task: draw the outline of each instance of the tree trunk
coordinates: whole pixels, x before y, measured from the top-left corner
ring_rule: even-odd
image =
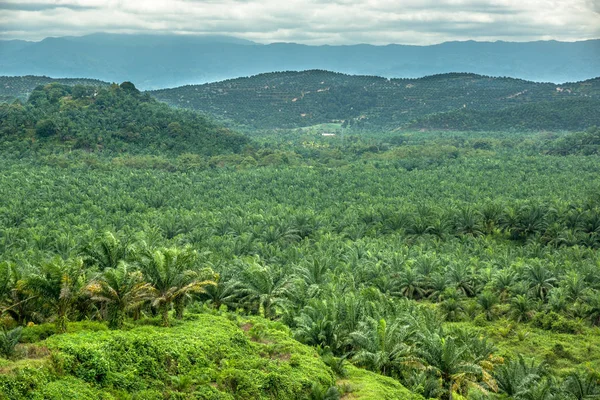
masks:
[[[62,314],[59,314],[55,322],[57,333],[65,333],[67,330],[67,323],[68,319],[66,315],[66,314],[60,313]]]
[[[109,328],[112,329],[118,329],[122,328],[123,324],[124,324],[125,316],[124,310],[121,310],[116,307],[115,307],[109,311]]]
[[[169,305],[167,304],[163,304],[160,308],[162,319],[162,326],[164,327],[168,327],[170,326],[169,319]]]
[[[185,303],[182,298],[181,300],[176,300],[174,305],[175,305],[176,318],[179,320],[183,319],[184,312],[185,308]]]

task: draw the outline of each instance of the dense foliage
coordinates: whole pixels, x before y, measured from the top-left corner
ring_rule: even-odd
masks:
[[[249,142],[246,138],[221,127],[203,117],[193,113],[171,109],[137,90],[133,84],[126,82],[120,85],[114,84],[107,88],[77,85],[71,86],[54,83],[36,88],[25,103],[0,104],[0,142],[4,148],[19,152],[29,152],[52,147],[134,153],[179,153],[190,152],[207,155],[238,152]]]
[[[599,257],[600,233],[599,159],[586,145],[596,143],[597,128],[566,135],[416,133],[387,136],[371,145],[367,136],[340,138],[301,133],[296,140],[269,141],[238,154],[206,158],[127,156],[106,152],[37,153],[3,154],[4,169],[0,175],[0,254],[0,301],[5,332],[0,341],[8,374],[3,381],[6,388],[33,395],[66,388],[97,397],[95,390],[109,389],[116,397],[137,391],[167,397],[177,392],[223,391],[236,398],[250,398],[259,392],[267,398],[285,398],[291,391],[303,398],[335,398],[349,389],[356,398],[374,393],[391,398],[406,398],[405,387],[422,397],[445,398],[461,394],[470,398],[575,399],[599,394],[600,353]],[[296,339],[321,350],[321,387],[303,385],[303,373],[283,379],[295,358],[275,349],[270,361],[251,355],[240,360],[217,363],[210,358],[248,345],[247,334],[234,334],[241,340],[218,351],[211,347],[205,376],[190,361],[196,345],[205,350],[223,322],[204,323],[206,332],[184,318],[206,321],[218,309],[261,344],[276,346],[254,322],[245,327],[244,318],[265,318],[287,325]],[[35,374],[22,366],[33,364],[47,346],[55,371]],[[156,358],[132,353],[127,360],[114,346],[135,343],[156,350]],[[251,369],[258,361],[269,363],[262,372],[236,373],[238,362]],[[375,383],[352,365],[371,370],[392,379]],[[166,327],[132,328],[145,322]],[[126,330],[109,335],[105,329]],[[63,336],[56,332],[82,330]],[[275,384],[277,391],[261,390]],[[141,365],[155,372],[142,373]]]
[[[512,128],[523,130],[574,130],[600,124],[597,109],[600,96],[600,79],[560,85],[530,82],[511,78],[496,78],[470,74],[445,74],[416,79],[388,79],[370,76],[354,76],[314,70],[316,71],[271,73],[201,85],[193,85],[149,92],[157,98],[178,107],[195,109],[243,125],[260,128],[290,128],[339,121],[358,129],[392,129],[405,126],[415,119],[435,114],[417,125],[426,127],[459,130],[503,130]]]
[[[30,75],[26,76],[0,76],[0,102],[12,102],[17,99],[21,101],[25,102],[36,87],[53,83],[72,86],[78,85],[100,87],[104,87],[109,86],[109,83],[94,79],[76,78],[52,78],[44,76],[37,76]]]
[[[547,102],[541,102],[504,108],[499,110],[483,111],[464,108],[450,112],[433,114],[420,118],[410,123],[411,128],[462,130],[470,131],[485,130],[501,131],[506,130],[528,130],[533,131],[548,130],[552,131],[569,130],[583,130],[588,127],[600,124],[599,116],[600,104],[600,99],[584,98]]]
[[[527,133],[509,128],[506,121],[526,129],[574,127],[592,122],[597,81],[560,86],[458,74],[402,82],[313,71],[291,77],[304,77],[320,88],[333,78],[335,85],[303,96],[339,94],[340,101],[319,113],[356,112],[348,103],[357,89],[363,91],[358,100],[374,106],[392,85],[431,97],[431,110],[448,107],[468,89],[480,110],[440,113],[421,120],[445,128],[474,130],[359,132],[343,129],[341,123],[295,129],[252,132],[252,141],[189,111],[173,110],[126,82],[105,87],[53,84],[37,87],[25,103],[0,104],[0,345],[0,399],[74,398],[327,399],[423,399],[579,399],[600,397],[600,158],[600,129],[593,127],[581,132]],[[302,91],[302,83],[285,74],[260,75],[265,94],[283,86]],[[281,115],[264,113],[274,105],[262,103],[259,117],[280,121]],[[248,79],[225,82],[231,91]],[[252,112],[254,106],[237,109],[238,115]],[[509,95],[520,85],[528,85],[517,96]],[[490,125],[504,132],[480,132]],[[496,111],[499,102],[513,106]]]

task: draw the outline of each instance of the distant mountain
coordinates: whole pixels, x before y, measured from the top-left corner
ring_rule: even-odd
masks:
[[[68,77],[77,76],[112,81],[132,81],[143,89],[161,88],[194,83],[204,83],[268,72],[291,70],[322,69],[351,74],[374,75],[390,78],[411,78],[450,72],[468,72],[492,76],[506,76],[537,81],[559,82],[585,80],[597,76],[600,70],[600,40],[573,42],[546,41],[521,43],[503,42],[451,42],[430,46],[389,45],[385,46],[362,45],[342,46],[309,46],[290,43],[277,43],[262,45],[240,39],[220,36],[137,35],[95,34],[81,37],[48,38],[38,42],[0,41],[0,75],[44,75],[56,77]]]
[[[291,128],[331,122],[342,122],[358,128],[379,129],[394,129],[412,126],[416,127],[450,129],[538,129],[567,130],[584,128],[595,124],[600,125],[600,78],[581,82],[559,85],[508,78],[496,78],[472,74],[444,74],[415,79],[391,79],[369,76],[354,76],[317,70],[313,71],[272,73],[208,84],[186,86],[149,92],[156,98],[178,107],[194,109],[238,124],[256,128]]]
[[[0,102],[11,102],[17,99],[22,101],[26,101],[31,92],[39,85],[45,85],[51,83],[58,83],[71,86],[79,85],[103,87],[109,85],[109,83],[94,79],[66,78],[55,79],[44,76],[30,76],[16,76],[12,77],[4,76],[0,76]]]

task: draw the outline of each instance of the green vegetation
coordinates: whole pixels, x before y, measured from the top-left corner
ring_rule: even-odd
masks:
[[[598,127],[571,133],[475,132],[432,132],[342,133],[340,123],[285,131],[255,132],[251,141],[187,111],[171,110],[126,83],[103,89],[50,85],[36,89],[26,104],[3,105],[0,192],[0,398],[50,398],[351,399],[569,399],[596,398],[600,391],[600,199]],[[120,135],[124,123],[133,124],[132,133],[154,126],[154,135],[130,142]],[[74,146],[102,126],[104,146]],[[176,139],[167,133],[178,122],[185,135]],[[321,136],[322,128],[340,135]]]
[[[483,111],[464,108],[459,110],[429,115],[411,122],[409,126],[414,129],[441,129],[475,131],[480,130],[493,130],[500,131],[513,129],[534,131],[545,130],[557,131],[564,130],[582,130],[598,124],[598,109],[600,109],[600,99],[580,98],[575,99],[535,103],[509,107],[498,110],[488,111]]]
[[[102,151],[155,154],[192,152],[207,155],[239,152],[248,141],[245,137],[225,129],[194,113],[174,110],[138,91],[133,84],[126,82],[120,85],[114,84],[106,88],[86,86],[68,86],[55,83],[35,88],[26,103],[0,104],[0,142],[4,148],[19,152],[46,151],[50,148],[84,149],[90,151]]]
[[[72,86],[79,85],[84,86],[105,87],[109,86],[109,83],[94,79],[74,78],[65,78],[61,79],[51,78],[44,76],[35,76],[30,75],[26,76],[0,76],[0,102],[5,102],[9,103],[18,99],[24,103],[36,87],[55,83]]]
[[[143,399],[182,398],[219,399],[301,399],[310,397],[313,384],[331,388],[334,384],[334,375],[313,350],[291,339],[287,327],[258,318],[241,319],[231,314],[223,315],[197,314],[169,329],[139,324],[124,331],[112,332],[101,330],[57,335],[28,347],[27,352],[43,351],[52,354],[44,366],[36,368],[36,358],[27,363],[8,363],[3,367],[11,372],[0,377],[0,399],[40,398],[66,398],[60,392],[67,387],[74,398],[110,399],[127,398]]]
[[[300,127],[339,121],[357,130],[387,130],[411,127],[473,131],[478,130],[496,131],[509,129],[526,130],[577,130],[600,124],[597,111],[600,98],[600,79],[560,85],[530,82],[517,79],[488,77],[472,74],[445,74],[416,79],[388,79],[370,76],[354,76],[316,70],[300,72],[278,72],[200,85],[193,85],[149,92],[156,98],[178,107],[194,109],[243,126],[263,129]]]

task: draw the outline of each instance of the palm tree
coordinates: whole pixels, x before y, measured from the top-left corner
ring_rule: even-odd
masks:
[[[512,270],[508,268],[504,268],[495,273],[492,279],[492,285],[494,289],[499,295],[502,300],[506,300],[510,292],[511,288],[514,283],[516,279],[516,274]]]
[[[296,328],[294,332],[297,339],[306,344],[313,346],[329,347],[335,353],[340,345],[340,339],[338,336],[339,325],[336,316],[336,305],[333,299],[311,299],[306,307],[300,312],[299,316],[295,318]]]
[[[529,286],[534,295],[544,302],[548,293],[554,286],[557,280],[552,274],[550,270],[540,263],[537,262],[532,265],[527,266],[525,270],[525,278],[529,284]]]
[[[484,234],[485,228],[482,223],[480,214],[476,212],[470,207],[462,208],[455,216],[454,221],[454,228],[457,233],[462,235],[475,236],[479,236]]]
[[[518,295],[512,299],[510,305],[510,309],[511,317],[517,322],[522,322],[531,319],[533,314],[533,310],[534,306],[532,300],[528,296],[524,295]]]
[[[241,273],[241,288],[240,293],[244,296],[242,301],[257,313],[261,313],[265,318],[274,318],[276,315],[276,308],[283,305],[286,301],[289,294],[291,280],[291,276],[286,274],[281,270],[274,270],[270,267],[265,265],[261,265],[257,259],[252,258],[247,261],[248,264]]]
[[[425,295],[425,283],[422,275],[412,268],[411,267],[407,267],[400,272],[398,276],[394,279],[395,293],[410,299],[421,298]]]
[[[482,224],[484,233],[489,234],[493,233],[500,223],[502,216],[503,212],[503,208],[501,205],[493,203],[487,203],[478,211],[482,219]]]
[[[598,383],[598,375],[590,372],[579,372],[581,373],[572,372],[565,380],[563,383],[563,392],[571,399],[579,400],[592,399],[600,399],[600,386]]]
[[[41,265],[38,272],[31,275],[27,280],[27,286],[45,305],[51,309],[56,316],[55,325],[56,323],[57,332],[62,333],[66,332],[66,326],[69,314],[72,310],[83,284],[83,259],[77,258],[65,261],[57,257],[52,260]]]
[[[600,326],[600,294],[598,291],[594,291],[592,294],[587,297],[586,302],[585,313],[590,320],[591,323],[596,326]]]
[[[151,284],[144,282],[141,271],[132,271],[126,262],[121,261],[118,267],[105,269],[103,273],[93,280],[87,285],[86,289],[91,296],[92,300],[106,304],[108,308],[108,315],[109,327],[112,329],[118,329],[122,327],[125,317],[127,311],[135,309],[150,298],[150,294]]]
[[[4,313],[8,314],[18,325],[24,325],[26,321],[35,315],[35,306],[31,300],[35,297],[26,286],[25,276],[26,274],[23,268],[19,268],[14,264],[3,261],[0,265],[0,315]]]
[[[510,208],[505,215],[506,219],[504,225],[505,229],[509,231],[513,239],[524,239],[531,235],[543,233],[549,224],[551,215],[555,211],[541,205],[524,205],[515,210]]]
[[[479,296],[477,300],[479,305],[482,309],[485,314],[486,318],[488,321],[492,319],[494,313],[494,309],[496,305],[499,301],[498,297],[492,292],[488,290],[484,290]]]
[[[521,354],[517,358],[511,359],[499,366],[494,371],[494,377],[497,383],[499,391],[513,398],[523,398],[529,389],[544,376],[546,372],[544,364],[535,364],[534,360],[527,362]]]
[[[169,318],[170,309],[174,303],[178,320],[183,317],[184,301],[191,293],[202,293],[207,285],[214,285],[218,276],[210,269],[199,271],[196,264],[198,256],[191,248],[187,247],[183,249],[175,248],[165,248],[153,251],[146,251],[140,262],[141,269],[151,285],[150,292],[153,300],[152,304],[159,308],[162,318],[162,325],[166,327],[170,325]]]
[[[327,279],[327,275],[330,270],[328,262],[320,258],[311,258],[305,262],[296,269],[295,273],[299,278],[303,280],[305,284],[309,287],[314,285],[318,286],[326,283]]]
[[[574,302],[578,301],[585,297],[586,293],[589,289],[584,277],[575,271],[570,271],[562,280],[560,284],[565,291],[568,298]]]
[[[239,306],[240,297],[239,293],[242,286],[240,282],[235,280],[232,278],[225,278],[224,276],[220,276],[219,280],[213,285],[208,285],[204,288],[204,292],[200,295],[202,299],[207,301],[213,308],[218,309],[222,306],[227,306],[228,309],[234,309]]]
[[[428,289],[427,291],[429,299],[435,302],[440,302],[443,298],[443,294],[448,285],[446,277],[440,273],[435,273],[429,277],[428,282]]]
[[[442,302],[440,307],[442,311],[445,320],[450,321],[458,321],[462,315],[464,311],[464,307],[462,301],[462,292],[458,291],[455,287],[449,287],[444,290],[441,298]]]
[[[418,342],[415,361],[421,368],[431,371],[442,380],[443,388],[443,399],[452,400],[453,396],[453,392],[464,386],[473,386],[485,391],[485,389],[481,384],[485,384],[491,387],[495,386],[494,379],[476,362],[472,359],[466,346],[461,346],[458,340],[450,336],[444,336],[437,332],[424,335]]]
[[[389,376],[398,371],[402,363],[406,361],[412,350],[410,343],[414,334],[413,330],[409,326],[404,324],[399,321],[394,321],[389,324],[385,319],[377,320],[373,318],[369,318],[359,324],[359,330],[350,334],[351,339],[356,351],[352,358],[356,363],[365,367],[370,370]]]
[[[22,333],[23,327],[19,326],[19,327],[9,330],[3,327],[0,333],[0,356],[6,358],[10,358],[14,356],[16,347],[21,337]]]
[[[453,285],[464,295],[469,297],[474,295],[475,291],[474,284],[474,280],[472,274],[468,269],[468,267],[464,264],[453,264],[448,267],[447,272],[447,279],[449,283]]]
[[[91,265],[96,265],[101,271],[108,268],[117,268],[120,262],[128,260],[131,256],[134,250],[132,245],[128,241],[124,241],[116,237],[112,232],[106,231],[90,246],[84,250],[84,260]]]

